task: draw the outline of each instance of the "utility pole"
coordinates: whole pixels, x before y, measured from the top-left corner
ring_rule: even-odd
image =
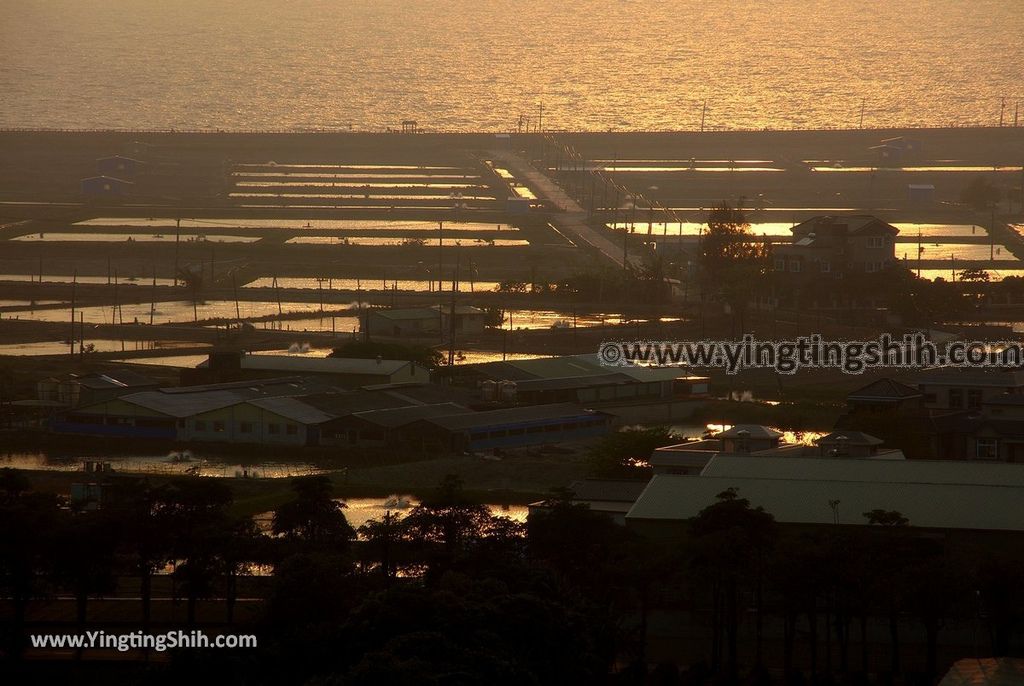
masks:
[[[71,298],[71,332],[69,341],[70,349],[69,351],[72,356],[74,355],[75,333],[76,297],[77,273],[77,268],[73,275]]]
[[[439,227],[438,266],[438,292],[443,291],[443,275],[442,271],[443,265],[443,221],[439,221]]]
[[[174,263],[174,287],[178,286],[179,263],[180,243],[180,218],[176,218],[175,256]]]
[[[450,310],[449,335],[449,343],[448,366],[454,366],[455,345],[455,341],[457,329],[456,324],[456,300],[459,284],[459,253],[456,249],[455,270],[454,277],[452,283],[452,290]]]
[[[114,305],[112,309],[112,315],[111,324],[116,326],[117,322],[117,316],[119,305],[118,282],[117,275],[115,271],[114,280]]]
[[[155,305],[157,283],[156,270],[156,266],[154,263],[153,270],[151,301],[151,305],[149,317],[149,323],[151,327],[154,321]]]
[[[233,295],[234,295],[236,314],[236,322],[241,322],[240,312],[240,308],[238,298],[238,292],[237,288],[236,275],[233,270],[231,274],[232,279]],[[322,311],[322,304],[321,309]]]
[[[989,233],[990,237],[990,261],[994,261],[995,221],[995,212],[996,204],[994,201],[991,206],[990,227]]]

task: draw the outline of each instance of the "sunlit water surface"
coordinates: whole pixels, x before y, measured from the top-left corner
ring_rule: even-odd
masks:
[[[809,128],[858,126],[863,106],[865,126],[998,123],[1001,97],[1020,97],[1020,66],[1024,61],[1024,17],[1019,0],[778,0],[550,1],[544,0],[298,0],[291,2],[232,0],[14,0],[0,3],[0,126],[66,127],[380,129],[410,118],[434,129],[509,130],[523,113],[537,119],[543,102],[545,127],[592,129],[696,129],[707,99],[707,128]]]

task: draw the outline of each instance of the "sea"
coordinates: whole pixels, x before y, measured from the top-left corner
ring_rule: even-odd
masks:
[[[381,131],[415,119],[421,129],[439,131],[507,131],[540,124],[546,129],[609,131],[719,129],[802,129],[985,125],[1010,124],[1024,99],[1024,0],[0,0],[0,128],[299,130]]]

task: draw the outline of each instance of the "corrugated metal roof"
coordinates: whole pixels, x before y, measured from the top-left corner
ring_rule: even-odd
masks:
[[[384,384],[375,386],[367,386],[356,390],[331,393],[319,393],[302,397],[301,400],[335,417],[345,416],[358,412],[454,402],[461,405],[471,402],[477,394],[468,389],[425,384],[418,385],[406,384]]]
[[[599,501],[604,502],[626,502],[633,504],[647,486],[646,481],[628,480],[596,479],[584,479],[570,483],[569,490],[573,492],[575,500]]]
[[[569,356],[508,361],[504,363],[536,378],[559,378],[604,375],[610,373],[611,369],[597,364],[596,355],[591,354],[586,356]]]
[[[335,417],[345,416],[356,412],[375,409],[383,409],[404,406],[406,403],[387,394],[362,390],[355,390],[337,393],[320,393],[302,397],[303,401]]]
[[[76,381],[83,386],[94,389],[140,387],[157,385],[156,381],[146,376],[130,370],[123,370],[119,369],[102,373],[90,374],[78,377],[72,374],[69,380]]]
[[[687,378],[692,382],[697,381],[704,377],[695,377],[689,375],[689,369],[677,366],[657,367],[635,366],[618,368],[619,372],[631,377],[637,381],[642,382],[650,382],[669,381],[681,378]],[[606,367],[603,369],[610,369]]]
[[[200,386],[168,388],[129,394],[121,397],[123,401],[170,416],[181,418],[212,411],[250,400],[272,397],[297,396],[328,388],[325,384],[299,378],[285,378]],[[82,408],[81,412],[88,412],[88,408]]]
[[[429,307],[421,308],[381,309],[373,309],[368,311],[368,314],[392,321],[404,321],[430,319],[438,319],[438,311]]]
[[[318,424],[330,420],[333,416],[323,412],[313,406],[293,397],[272,397],[247,401],[251,405],[269,411],[291,420],[305,424]]]
[[[458,315],[485,315],[484,310],[470,305],[456,305],[455,312]],[[450,315],[451,311],[451,304],[441,303],[442,304],[432,305],[427,308],[432,314],[435,319],[439,312],[445,315]],[[413,311],[414,307],[406,311]]]
[[[117,184],[128,185],[134,185],[134,182],[112,177],[104,175],[97,175],[99,176],[88,177],[81,180],[83,182],[113,182]]]
[[[172,394],[189,394],[217,390],[232,390],[252,392],[267,392],[276,387],[299,388],[314,386],[329,387],[322,382],[297,376],[284,376],[264,379],[255,379],[209,384],[173,387],[167,387],[159,389],[161,393]]]
[[[614,373],[596,376],[579,376],[559,378],[542,378],[517,381],[517,388],[521,391],[528,391],[557,390],[612,385],[618,385],[633,382],[632,377],[619,373]]]
[[[448,416],[463,413],[473,413],[470,409],[454,403],[441,403],[429,405],[414,405],[387,409],[371,410],[353,413],[353,417],[387,428],[394,428],[416,421],[433,417]]]
[[[670,380],[686,376],[689,371],[682,367],[612,366],[603,366],[596,352],[576,355],[485,363],[470,366],[487,376],[496,380],[563,379],[602,376],[614,374],[623,374],[637,381],[648,382]]]
[[[727,454],[719,454],[712,458],[703,471],[702,476],[724,477],[737,476],[764,479],[785,479],[904,483],[956,484],[1024,487],[1024,464],[964,461],[851,458],[750,456]]]
[[[475,364],[465,365],[463,369],[475,371],[484,377],[495,380],[511,380],[515,381],[530,380],[542,378],[538,375],[515,366],[510,361],[497,361]]]
[[[121,400],[149,410],[178,418],[182,418],[231,406],[246,401],[246,397],[230,390],[217,390],[215,391],[205,391],[193,394],[169,394],[158,391],[149,391],[123,396]]]
[[[431,418],[429,422],[449,430],[455,431],[549,420],[555,421],[584,416],[604,416],[604,413],[590,411],[569,403],[553,404],[519,407],[469,413]]]
[[[242,358],[241,365],[243,369],[287,372],[292,373],[354,374],[359,375],[392,375],[414,363],[404,360],[387,360],[344,358],[318,358],[278,355],[247,355]],[[417,375],[427,376],[426,369],[418,365]]]
[[[749,500],[752,506],[761,506],[779,522],[798,524],[828,524],[867,525],[863,513],[878,509],[898,511],[908,518],[911,525],[922,528],[1020,531],[1024,530],[1024,486],[999,486],[970,484],[910,483],[792,479],[759,479],[753,478],[655,475],[627,516],[627,520],[684,520],[696,516],[702,509],[716,502],[717,495],[731,488],[737,489],[738,495]],[[835,512],[830,501],[839,501]]]

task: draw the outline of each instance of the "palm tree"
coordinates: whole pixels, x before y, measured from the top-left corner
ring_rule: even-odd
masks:
[[[84,632],[87,619],[87,609],[89,596],[112,592],[116,586],[116,578],[114,574],[114,559],[117,542],[115,536],[116,529],[102,511],[80,513],[66,513],[60,521],[56,544],[53,548],[54,556],[54,573],[57,581],[74,595],[76,604],[76,619],[80,633]],[[75,657],[81,657],[78,650]]]
[[[265,538],[251,518],[236,519],[222,535],[219,554],[220,566],[225,577],[226,622],[231,625],[234,620],[234,612],[237,599],[237,586],[238,576],[243,573],[250,563],[262,557],[261,550]]]
[[[185,594],[187,602],[187,622],[191,627],[196,621],[196,612],[199,599],[212,597],[215,589],[215,580],[219,575],[221,568],[218,556],[223,538],[217,528],[210,527],[195,530],[187,545],[181,549],[182,561],[174,570],[173,577]]]
[[[756,603],[756,636],[758,661],[761,654],[761,619],[763,615],[763,591],[769,553],[775,542],[776,528],[774,518],[760,507],[752,508],[748,500],[740,498],[735,489],[728,489],[718,495],[718,501],[702,510],[690,523],[692,561],[696,568],[712,576],[713,631],[712,662],[716,668],[719,664],[724,650],[728,678],[735,679],[737,672],[737,648],[740,613],[739,599],[742,589],[753,589]]]
[[[906,575],[894,574],[894,570],[902,570],[906,568],[911,550],[907,533],[909,520],[899,512],[876,509],[862,514],[871,526],[879,528],[878,535],[869,538],[869,557],[874,567],[874,571],[880,575],[888,575],[887,583],[879,587],[888,616],[890,640],[890,671],[894,676],[901,671],[899,622],[902,608]]]

